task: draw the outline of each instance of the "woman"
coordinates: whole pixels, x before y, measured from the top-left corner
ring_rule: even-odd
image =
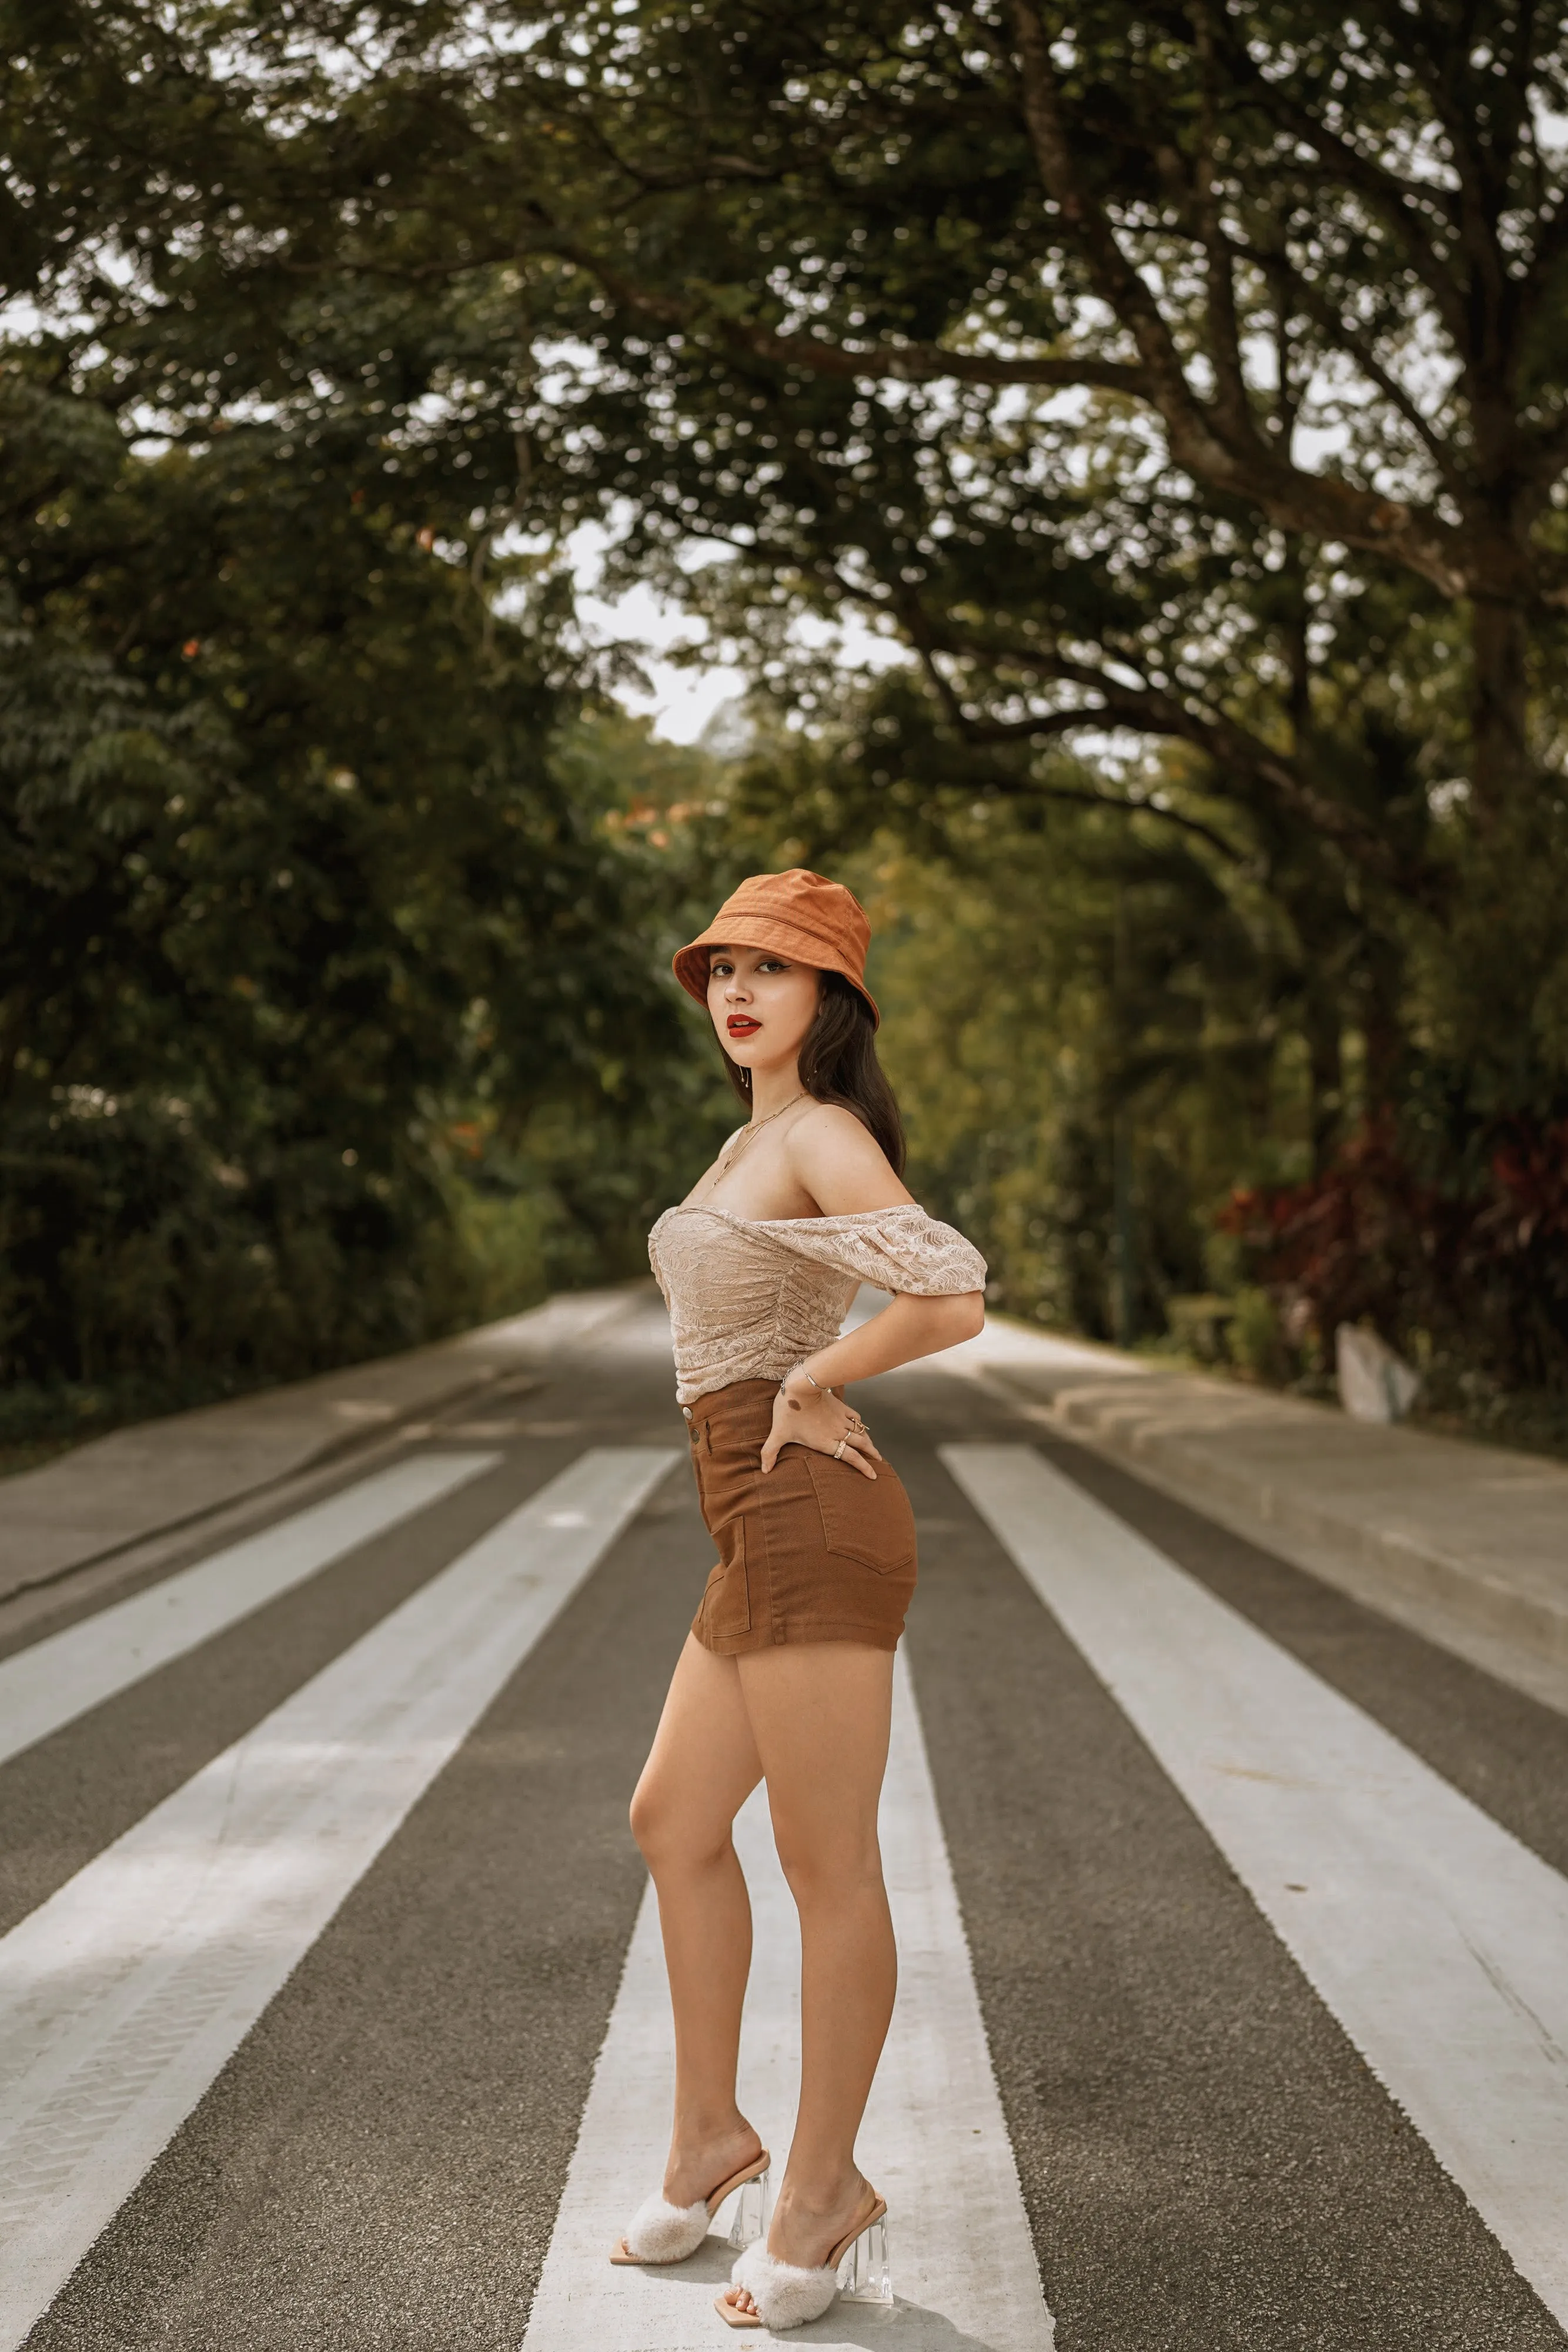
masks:
[[[747,1893],[730,1835],[736,1811],[765,1778],[778,1852],[800,1913],[802,1944],[802,2073],[797,2126],[768,2235],[742,2252],[717,2311],[731,2326],[793,2327],[827,2310],[841,2257],[886,2209],[855,2166],[854,2141],[890,2019],[897,1967],[875,1826],[889,1738],[893,1660],[915,1580],[915,1527],[906,1496],[841,1388],[973,1336],[983,1322],[984,1263],[959,1234],[927,1218],[902,1184],[903,1131],[873,1043],[879,1014],[862,980],[869,924],[850,891],[796,868],[743,882],[706,932],[674,957],[676,977],[708,1009],[735,1087],[751,1112],[688,1199],[653,1226],[649,1255],[671,1311],[679,1397],[688,1423],[702,1508],[719,1553],[675,1673],[631,1818],[656,1887],[676,2031],[676,2114],[664,2189],[634,2216],[612,2259],[656,2263],[695,2252],[724,2196],[767,2169],[768,2152],[735,2101],[738,2042],[752,1934]],[[843,1339],[839,1327],[862,1279],[894,1293],[888,1307]]]

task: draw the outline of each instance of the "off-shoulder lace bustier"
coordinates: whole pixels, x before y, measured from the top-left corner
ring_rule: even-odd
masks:
[[[747,1379],[779,1381],[802,1360],[836,1339],[859,1284],[922,1296],[972,1292],[986,1285],[986,1262],[962,1235],[911,1202],[882,1211],[811,1219],[750,1221],[705,1204],[672,1208],[657,1219],[649,1237],[650,1262],[671,1314],[678,1401],[684,1402]]]

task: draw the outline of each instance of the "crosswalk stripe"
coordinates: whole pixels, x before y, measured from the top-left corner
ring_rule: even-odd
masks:
[[[900,1954],[900,1989],[893,2026],[860,2139],[861,2162],[887,2200],[896,2314],[841,2305],[800,2334],[801,2342],[841,2347],[862,2345],[891,2320],[902,2352],[955,2352],[961,2344],[999,2352],[1048,2352],[1053,2338],[988,2049],[908,1669],[900,1653],[895,1682],[894,1734],[880,1825]],[[720,2328],[710,2305],[734,2259],[724,2242],[727,2208],[698,2255],[672,2271],[612,2268],[606,2258],[615,2232],[663,2173],[672,2103],[672,2039],[655,1903],[651,1889],[640,1913],[524,2343],[532,2352],[712,2352]],[[756,1937],[743,2042],[741,2100],[781,2163],[798,2085],[800,1942],[794,1906],[777,1861],[761,1790],[741,1811],[736,1837],[751,1893]]]
[[[425,1789],[677,1456],[672,1448],[593,1449],[505,1519],[110,1847],[0,1941],[0,2349],[14,2351]]]
[[[0,1662],[0,1764],[303,1582],[352,1549],[440,1500],[497,1464],[498,1454],[468,1452],[413,1455]]]
[[[1568,2325],[1568,2234],[1562,2224],[1568,2170],[1568,1884],[1364,1713],[1281,1650],[1027,1446],[955,1444],[939,1456],[1170,1776],[1317,1992],[1554,2316]]]

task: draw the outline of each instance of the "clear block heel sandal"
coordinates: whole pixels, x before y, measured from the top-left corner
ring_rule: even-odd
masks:
[[[748,2293],[758,2309],[743,2314],[721,2295],[714,2307],[729,2326],[785,2331],[822,2316],[837,2295],[852,2302],[889,2305],[893,2302],[884,2201],[873,2191],[873,2209],[831,2251],[824,2264],[815,2267],[793,2266],[772,2256],[760,2238],[743,2252],[733,2268],[731,2284]]]
[[[696,2251],[709,2233],[709,2225],[725,2200],[737,2189],[742,2192],[729,2241],[732,2246],[746,2246],[750,2240],[738,2234],[744,2223],[756,2222],[755,2236],[767,2228],[769,2154],[765,2148],[755,2160],[721,2182],[707,2197],[684,2208],[674,2207],[660,2193],[644,2200],[609,2256],[614,2264],[653,2266],[683,2262]]]
[[[760,2238],[765,2239],[770,2222],[772,2205],[770,2172],[766,2168],[740,2186],[727,2242],[738,2253]]]
[[[891,2305],[894,2300],[884,2208],[883,2215],[872,2222],[856,2238],[838,2266],[838,2299],[850,2303]]]

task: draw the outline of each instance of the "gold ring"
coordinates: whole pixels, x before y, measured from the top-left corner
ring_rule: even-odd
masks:
[[[841,1437],[834,1450],[833,1459],[841,1459],[848,1440]]]

